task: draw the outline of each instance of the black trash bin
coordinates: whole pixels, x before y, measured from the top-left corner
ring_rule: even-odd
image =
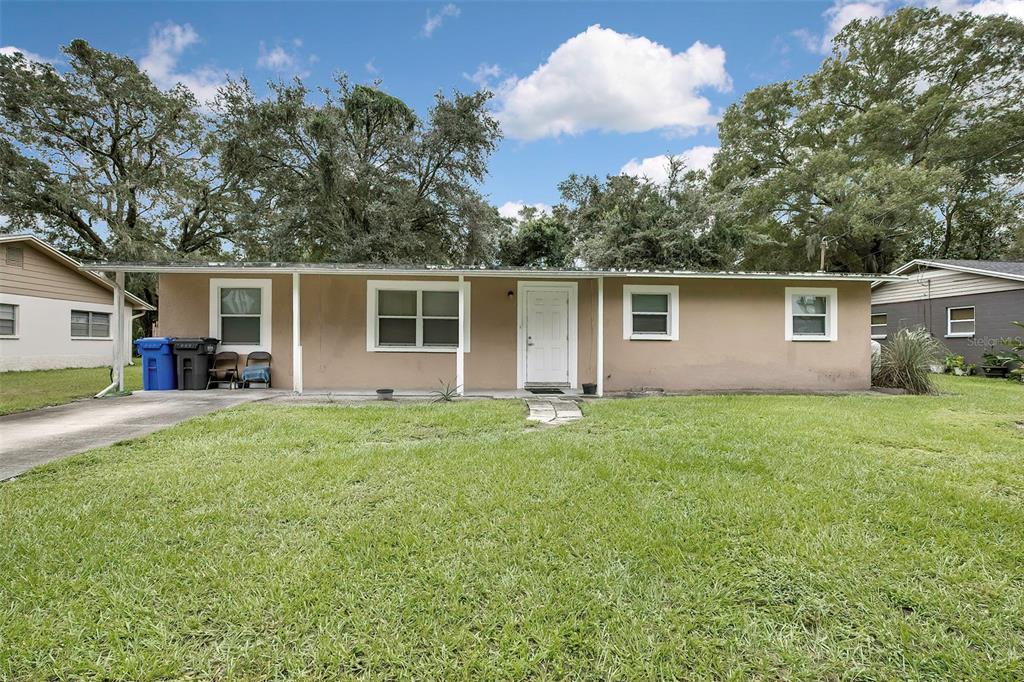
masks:
[[[172,344],[176,361],[177,385],[179,390],[202,390],[207,388],[208,374],[219,340],[215,338],[203,337],[180,337],[174,339]]]

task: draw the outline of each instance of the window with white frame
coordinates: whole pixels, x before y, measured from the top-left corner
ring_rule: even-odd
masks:
[[[210,279],[210,336],[220,340],[222,350],[246,353],[254,351],[271,351],[271,306],[272,284],[270,279]]]
[[[833,288],[808,288],[786,287],[785,292],[786,297],[785,304],[786,319],[785,336],[786,340],[795,341],[837,341],[837,290]]]
[[[18,306],[13,304],[0,304],[0,337],[8,336],[12,337],[17,335],[17,326]]]
[[[887,336],[887,313],[873,313],[870,318],[871,330],[871,339],[885,339]]]
[[[953,307],[947,308],[947,337],[967,337],[974,336],[975,332],[975,306],[966,306],[964,307]]]
[[[623,335],[626,340],[679,340],[678,285],[623,285]]]
[[[459,302],[458,281],[423,282],[387,280],[367,282],[367,350],[372,351],[407,351],[452,352],[458,348],[459,322]],[[465,350],[469,351],[469,283],[465,285]]]
[[[70,333],[72,338],[93,338],[106,339],[110,338],[110,313],[87,311],[71,310]]]

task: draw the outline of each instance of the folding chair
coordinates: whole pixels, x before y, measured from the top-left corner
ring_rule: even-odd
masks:
[[[230,388],[234,388],[239,377],[238,366],[239,355],[235,352],[227,351],[222,351],[215,355],[208,373],[208,377],[207,390],[216,383],[219,387],[226,383]]]
[[[246,364],[242,374],[242,385],[247,388],[250,388],[252,383],[263,383],[268,390],[271,386],[271,367],[272,357],[269,352],[260,351],[256,351],[248,354],[246,358]]]

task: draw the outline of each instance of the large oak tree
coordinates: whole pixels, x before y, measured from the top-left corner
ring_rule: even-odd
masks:
[[[500,138],[498,124],[485,109],[489,94],[455,94],[451,99],[438,95],[425,121],[401,100],[376,87],[351,84],[346,77],[338,77],[334,88],[312,92],[300,82],[271,84],[271,96],[257,99],[246,80],[232,82],[222,91],[216,135],[224,173],[241,187],[244,204],[238,216],[242,243],[248,256],[293,260],[326,260],[352,262],[413,262],[468,263],[488,262],[493,256],[496,235],[502,224],[496,210],[482,198],[475,187],[486,175],[488,158]]]
[[[911,257],[1000,258],[1011,248],[1024,216],[1024,23],[1002,16],[948,15],[934,10],[904,9],[881,19],[851,22],[835,39],[832,53],[817,72],[797,82],[784,82],[755,89],[728,110],[720,126],[721,149],[714,162],[712,180],[717,188],[741,199],[741,217],[752,233],[745,261],[746,266],[807,269],[823,239],[828,246],[830,269],[885,272]]]
[[[182,85],[165,92],[156,87],[131,59],[95,49],[79,39],[63,49],[68,67],[60,72],[51,65],[28,61],[22,54],[0,55],[0,210],[9,222],[5,229],[33,231],[67,252],[83,258],[156,260],[220,253],[223,239],[232,239],[233,185],[221,179],[204,122],[192,93]]]

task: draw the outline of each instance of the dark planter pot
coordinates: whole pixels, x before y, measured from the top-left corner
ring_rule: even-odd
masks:
[[[583,383],[582,385],[583,395],[596,395],[597,391],[597,383]]]
[[[394,399],[394,389],[377,389],[376,392],[378,400],[385,400],[389,401]]]
[[[981,369],[985,377],[1002,378],[1006,377],[1009,371],[1009,368],[1005,366],[982,366]]]

